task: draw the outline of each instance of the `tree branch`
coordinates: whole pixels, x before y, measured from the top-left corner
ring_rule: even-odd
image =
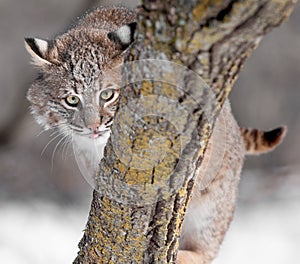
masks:
[[[172,0],[166,1],[145,1],[141,7],[138,23],[138,38],[127,59],[124,71],[124,79],[125,87],[116,116],[111,138],[106,146],[105,157],[101,162],[87,227],[79,245],[80,251],[74,263],[175,263],[181,227],[196,175],[217,114],[228,95],[245,60],[259,43],[261,37],[288,17],[295,2],[287,0],[267,1],[195,1]],[[196,74],[177,64],[186,65],[198,74]],[[212,89],[205,85],[197,76],[201,76]],[[146,59],[155,59],[156,61],[140,61]]]

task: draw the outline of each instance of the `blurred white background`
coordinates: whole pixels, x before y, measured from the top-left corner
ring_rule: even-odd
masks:
[[[0,7],[0,146],[0,249],[1,263],[17,264],[38,263],[44,264],[63,263],[71,263],[77,253],[77,245],[82,235],[88,213],[92,190],[80,174],[71,151],[63,158],[59,149],[52,164],[52,155],[56,142],[51,143],[41,157],[41,152],[49,140],[50,133],[43,133],[37,137],[41,130],[35,123],[29,113],[25,93],[37,73],[29,63],[30,59],[23,46],[23,37],[28,36],[38,36],[42,38],[50,38],[76,21],[77,17],[85,11],[87,6],[105,1],[91,1],[67,0],[63,1],[29,0],[24,1],[10,0],[0,0]],[[240,125],[268,129],[285,123],[289,129],[285,142],[272,153],[257,157],[247,157],[242,178],[237,213],[223,244],[220,254],[214,264],[267,264],[295,264],[300,262],[300,142],[299,138],[300,126],[299,112],[300,108],[300,5],[298,4],[290,19],[285,24],[268,35],[247,62],[231,95],[233,110]],[[137,1],[109,1],[134,6]]]

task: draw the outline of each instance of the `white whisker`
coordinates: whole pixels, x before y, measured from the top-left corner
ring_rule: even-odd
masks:
[[[68,134],[66,138],[65,136],[65,140],[62,145],[62,160],[64,161],[66,160],[66,156],[68,152],[68,147],[72,141],[72,131],[69,135]]]
[[[66,123],[62,123],[64,124],[56,124],[51,126],[51,129],[45,129],[41,130],[37,135],[36,133],[36,137],[38,137],[42,135],[42,134],[58,127],[62,125],[66,125]],[[54,130],[54,132],[52,132],[50,136],[58,132],[56,131],[58,130]]]
[[[50,131],[46,129],[41,131],[35,136],[38,137],[44,133],[48,131]]]
[[[66,159],[67,152],[66,151],[66,147],[69,141],[67,137],[62,144],[62,149],[61,156],[63,161],[67,160]]]
[[[55,135],[59,133],[60,133],[62,132],[58,130],[54,130],[49,136],[49,137],[53,137]]]
[[[54,164],[54,159],[56,151],[58,148],[61,142],[67,138],[68,136],[69,135],[64,135],[58,142],[55,147],[52,154],[51,161],[51,170],[53,170]]]
[[[56,139],[62,135],[64,134],[61,132],[59,133],[53,138],[49,141],[43,149],[41,153],[41,157],[42,156],[49,145]]]
[[[68,130],[68,129],[67,125],[63,124],[62,124],[54,126],[57,128],[61,128],[59,129],[57,129],[52,132],[49,137],[53,137],[46,145],[43,149],[41,153],[41,157],[43,155],[49,145],[58,138],[62,135],[64,135]]]

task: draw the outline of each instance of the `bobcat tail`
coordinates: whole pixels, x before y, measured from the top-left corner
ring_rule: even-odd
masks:
[[[272,150],[281,143],[283,139],[285,136],[287,129],[285,126],[284,126],[268,131],[262,131],[257,129],[247,128],[241,128],[241,132],[244,140],[245,150],[246,148],[246,154],[255,155],[257,155],[268,152]]]

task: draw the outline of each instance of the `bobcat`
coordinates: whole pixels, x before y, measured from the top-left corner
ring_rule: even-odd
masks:
[[[91,158],[96,155],[93,151],[95,143],[102,157],[105,145],[110,135],[110,131],[117,105],[120,89],[121,75],[117,72],[110,72],[111,69],[123,63],[125,52],[134,40],[136,13],[125,8],[117,7],[96,9],[82,18],[74,28],[50,41],[34,38],[25,38],[25,45],[39,71],[39,75],[28,91],[27,97],[31,104],[31,111],[37,122],[45,129],[58,128],[65,136],[72,136],[76,145]],[[226,101],[217,120],[206,150],[206,154],[199,170],[193,193],[183,225],[178,256],[178,263],[210,263],[216,255],[233,216],[236,202],[236,195],[240,172],[242,167],[244,154],[258,154],[270,151],[281,142],[285,134],[286,129],[282,127],[266,132],[253,129],[240,129],[231,113],[230,104]],[[213,181],[203,188],[203,174],[216,175]],[[214,166],[214,161],[223,159],[220,167]],[[220,146],[225,142],[226,147],[223,154]]]

